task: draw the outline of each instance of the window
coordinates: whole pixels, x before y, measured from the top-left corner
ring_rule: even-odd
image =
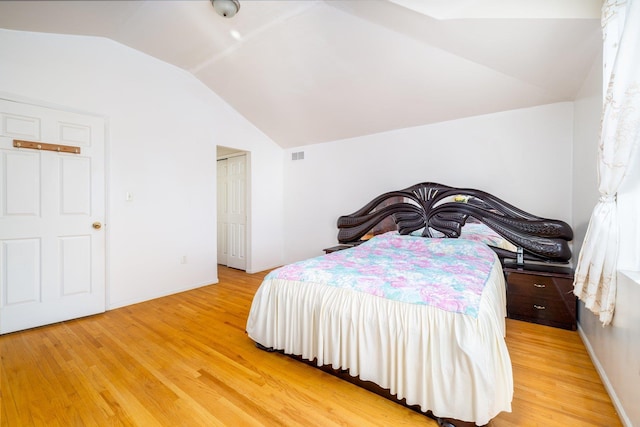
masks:
[[[640,221],[637,219],[640,218],[640,147],[636,146],[634,156],[630,164],[625,178],[619,189],[618,196],[618,208],[620,237],[619,248],[618,269],[640,272]]]

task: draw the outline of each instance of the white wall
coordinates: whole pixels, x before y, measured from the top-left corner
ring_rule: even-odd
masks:
[[[618,268],[622,270],[640,271],[640,221],[637,220],[640,218],[640,144],[632,155],[629,167],[623,181],[620,186],[617,197],[617,202],[618,209],[621,214],[619,220],[619,229],[625,231],[620,234],[620,246],[621,250],[619,254],[618,264]]]
[[[571,164],[573,103],[559,103],[538,107],[511,111],[410,128],[330,143],[300,147],[285,151],[285,220],[287,233],[285,243],[285,260],[289,262],[322,254],[322,248],[336,244],[336,221],[339,216],[353,212],[381,193],[404,188],[417,183],[430,181],[453,186],[477,188],[491,193],[533,214],[571,222]],[[304,151],[304,160],[291,161],[291,152]]]
[[[640,426],[640,407],[638,400],[640,392],[640,313],[637,308],[640,297],[640,277],[634,278],[619,272],[615,314],[611,325],[603,327],[596,316],[584,307],[581,301],[578,307],[579,327],[583,340],[624,423],[628,426]],[[597,175],[597,153],[599,138],[602,103],[602,58],[598,57],[595,61],[578,97],[575,102],[575,135],[573,151],[573,222],[576,233],[575,246],[580,247],[583,242],[591,213],[599,197]],[[625,236],[621,236],[621,252],[626,250],[624,244]],[[618,203],[619,209],[625,209],[622,203]]]
[[[640,425],[640,407],[639,403],[640,387],[640,314],[638,310],[638,301],[640,301],[640,274],[633,277],[619,273],[617,282],[618,288],[617,292],[615,313],[612,323],[604,328],[596,316],[585,308],[581,302],[579,307],[580,329],[583,339],[590,353],[592,359],[625,425],[629,427]]]
[[[576,260],[586,233],[591,213],[599,198],[597,170],[597,155],[600,127],[600,114],[602,107],[602,86],[601,57],[595,59],[590,72],[574,104],[574,117],[573,170],[572,174],[573,190],[573,211],[572,226],[574,230],[574,256]]]
[[[112,308],[211,283],[217,282],[216,247],[216,144],[251,151],[252,236],[249,270],[255,271],[282,264],[282,150],[194,77],[182,70],[112,41],[100,38],[41,34],[0,30],[0,93],[22,100],[31,100],[51,106],[98,114],[107,118],[108,176],[108,214],[106,225],[108,236],[108,307]],[[133,193],[134,201],[125,201],[125,192]],[[183,255],[187,255],[187,264],[179,264]]]

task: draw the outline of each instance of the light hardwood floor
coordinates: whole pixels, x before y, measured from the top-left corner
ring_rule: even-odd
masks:
[[[250,275],[220,266],[218,284],[110,311],[104,314],[6,335],[0,337],[0,426],[238,426],[437,426],[431,419],[283,355],[258,350],[244,332],[250,301],[264,274]],[[514,369],[515,391],[512,413],[501,413],[490,426],[621,426],[613,407],[577,333],[508,319],[507,341]]]

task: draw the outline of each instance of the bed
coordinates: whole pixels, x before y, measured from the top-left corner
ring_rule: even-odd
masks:
[[[338,219],[338,241],[350,248],[284,266],[269,273],[255,294],[247,322],[247,333],[260,349],[291,355],[416,409],[438,420],[441,425],[485,425],[500,412],[511,410],[513,387],[511,364],[505,341],[506,293],[502,267],[504,263],[545,262],[567,262],[571,257],[569,243],[574,233],[565,222],[533,216],[481,190],[457,188],[435,183],[421,183],[405,189],[382,194],[357,211]]]

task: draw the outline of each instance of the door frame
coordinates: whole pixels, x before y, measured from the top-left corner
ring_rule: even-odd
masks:
[[[218,145],[216,147],[216,161],[244,155],[246,156],[246,173],[245,182],[246,186],[245,190],[246,198],[245,202],[247,215],[246,222],[246,234],[245,238],[246,256],[246,261],[245,272],[250,273],[252,272],[251,262],[252,258],[251,244],[252,240],[251,223],[252,213],[251,198],[251,152],[226,146]],[[217,173],[216,175],[216,193],[215,197],[216,203],[216,225],[217,223],[217,210],[218,206],[217,201]],[[219,237],[216,232],[216,249]],[[218,265],[216,260],[216,265]]]

